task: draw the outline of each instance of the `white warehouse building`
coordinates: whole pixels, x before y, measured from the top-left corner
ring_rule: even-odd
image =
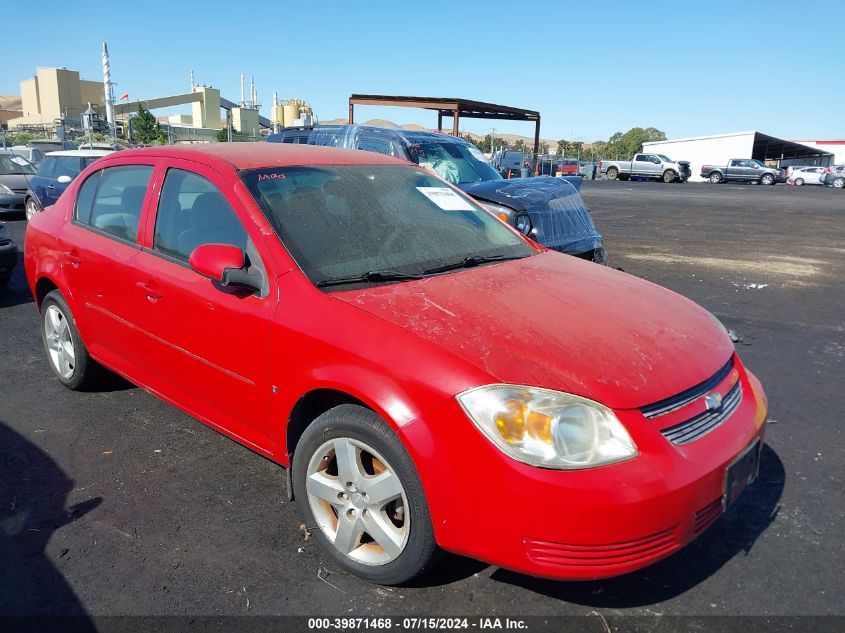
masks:
[[[705,164],[726,165],[731,158],[752,158],[773,166],[786,167],[790,165],[811,165],[828,166],[839,162],[839,158],[824,146],[811,146],[770,136],[756,131],[742,132],[648,142],[643,143],[643,152],[666,155],[674,160],[689,161],[692,174],[690,181],[702,181],[701,168]],[[835,146],[845,149],[845,144]]]

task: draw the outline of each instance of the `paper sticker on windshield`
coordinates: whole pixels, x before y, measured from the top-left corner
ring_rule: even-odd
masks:
[[[450,189],[441,187],[416,187],[416,189],[437,205],[440,209],[448,211],[463,211],[465,210],[472,211],[473,208],[468,201],[463,198],[454,191]]]

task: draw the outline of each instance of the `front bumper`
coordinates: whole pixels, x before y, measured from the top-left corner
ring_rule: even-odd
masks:
[[[0,213],[17,213],[25,210],[25,194],[20,194],[17,193],[13,194],[0,194]]]
[[[531,575],[557,579],[595,579],[619,575],[640,569],[676,552],[698,536],[721,515],[726,468],[745,450],[764,436],[765,404],[761,385],[748,371],[739,374],[744,397],[738,409],[720,426],[697,441],[683,446],[672,445],[638,410],[616,412],[638,446],[640,456],[622,463],[587,470],[561,471],[532,467],[515,461],[497,450],[470,422],[454,399],[433,413],[403,428],[406,442],[421,475],[431,511],[437,541],[444,549]]]

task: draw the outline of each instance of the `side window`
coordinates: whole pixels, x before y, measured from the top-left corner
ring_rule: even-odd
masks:
[[[55,178],[56,158],[54,157],[46,157],[40,165],[36,175],[46,178]]]
[[[361,134],[357,140],[356,145],[356,149],[383,154],[391,156],[395,155],[394,149],[389,139],[378,136],[366,134]]]
[[[87,178],[78,191],[74,212],[74,217],[77,221],[90,226],[91,211],[95,194],[99,181],[100,176],[102,172],[98,171]]]
[[[179,169],[169,169],[162,189],[156,221],[153,249],[157,251],[187,263],[194,249],[205,244],[230,244],[247,251],[247,234],[235,212],[214,184],[202,176]]]
[[[82,214],[85,210],[81,205],[83,194],[89,195],[87,188],[94,179],[90,178],[85,182],[77,200],[77,220],[118,238],[133,242],[136,240],[141,212],[149,181],[153,170],[153,166],[135,165],[127,165],[107,168],[99,172],[99,177],[87,221]]]
[[[647,159],[645,155],[639,154],[635,156],[634,160],[637,162],[645,162]]]
[[[80,158],[76,156],[61,156],[57,158],[57,163],[54,177],[68,176],[72,179],[76,177],[82,170],[82,166]]]
[[[739,167],[744,166],[744,161],[740,160],[734,160],[730,161],[730,166],[733,167]]]

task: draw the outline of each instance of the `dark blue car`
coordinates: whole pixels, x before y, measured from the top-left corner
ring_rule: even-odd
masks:
[[[458,187],[528,237],[548,248],[601,263],[607,262],[602,240],[580,195],[581,177],[536,177],[505,180],[486,160],[478,148],[462,139],[437,133],[354,125],[328,125],[322,126],[288,128],[267,137],[268,142],[308,144],[366,150],[403,158],[426,168]]]
[[[112,152],[108,150],[64,150],[47,153],[39,165],[35,175],[29,177],[29,187],[25,197],[26,218],[30,219],[34,214],[55,203],[71,181],[86,167],[94,161]]]

